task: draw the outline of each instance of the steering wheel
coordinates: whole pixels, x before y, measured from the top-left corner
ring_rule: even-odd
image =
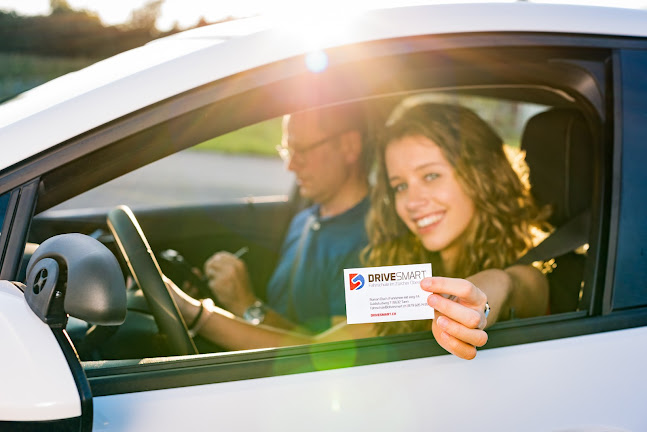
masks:
[[[185,323],[169,290],[163,279],[163,275],[157,261],[141,228],[133,213],[129,207],[121,205],[110,211],[107,217],[107,223],[129,268],[134,279],[143,292],[160,332],[166,335],[170,348],[179,355],[197,354],[198,352]]]

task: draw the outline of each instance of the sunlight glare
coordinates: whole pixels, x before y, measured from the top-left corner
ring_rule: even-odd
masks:
[[[318,73],[323,71],[327,68],[328,64],[328,57],[326,53],[320,49],[316,51],[312,51],[306,55],[305,60],[306,66],[311,72]]]
[[[305,2],[298,0],[282,0],[277,3],[277,7],[267,16],[274,21],[292,37],[297,38],[303,43],[306,50],[312,52],[320,51],[324,48],[333,44],[339,39],[344,39],[352,29],[353,20],[367,7],[361,3],[357,4],[348,1],[334,0],[317,3]],[[312,58],[319,66],[324,59],[319,53]]]
[[[142,7],[146,2],[146,0],[118,0],[108,1],[86,0],[67,0],[69,5],[74,9],[79,10],[87,10],[97,14],[105,25],[114,25],[127,22],[131,15],[133,10]]]

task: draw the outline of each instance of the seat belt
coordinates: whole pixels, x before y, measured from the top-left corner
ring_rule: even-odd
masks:
[[[576,249],[589,242],[589,235],[591,212],[589,208],[558,228],[539,244],[530,250],[523,256],[516,261],[515,264],[524,264],[528,265],[536,261],[544,261],[561,256]]]

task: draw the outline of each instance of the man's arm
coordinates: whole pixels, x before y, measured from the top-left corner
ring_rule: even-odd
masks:
[[[340,323],[332,329],[318,335],[310,335],[265,325],[254,325],[219,307],[208,305],[203,305],[180,290],[171,280],[165,280],[186,323],[193,323],[200,313],[199,321],[204,321],[199,330],[199,334],[209,340],[225,348],[232,350],[238,350],[277,347],[364,338],[376,335],[374,327],[370,325],[346,325],[345,319],[339,319]]]
[[[209,281],[209,286],[213,294],[224,307],[238,317],[242,317],[245,311],[258,300],[252,289],[247,269],[245,263],[233,254],[223,251],[215,254],[205,262],[204,269]],[[300,328],[294,323],[270,308],[266,306],[265,318],[262,324],[282,329],[294,331],[301,333],[309,333],[304,329]]]

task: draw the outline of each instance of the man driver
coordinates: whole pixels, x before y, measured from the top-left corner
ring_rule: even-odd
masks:
[[[368,187],[367,174],[370,162],[367,147],[364,142],[366,134],[366,122],[360,107],[347,105],[303,112],[284,117],[282,142],[278,149],[289,170],[294,172],[301,196],[312,201],[313,205],[297,214],[292,221],[282,246],[280,259],[267,287],[267,303],[263,303],[254,293],[245,263],[229,252],[218,252],[206,261],[204,267],[212,292],[229,311],[253,324],[262,324],[288,330],[299,330],[306,333],[315,334],[345,320],[345,307],[343,269],[360,267],[359,254],[368,242],[364,222],[368,206]]]

